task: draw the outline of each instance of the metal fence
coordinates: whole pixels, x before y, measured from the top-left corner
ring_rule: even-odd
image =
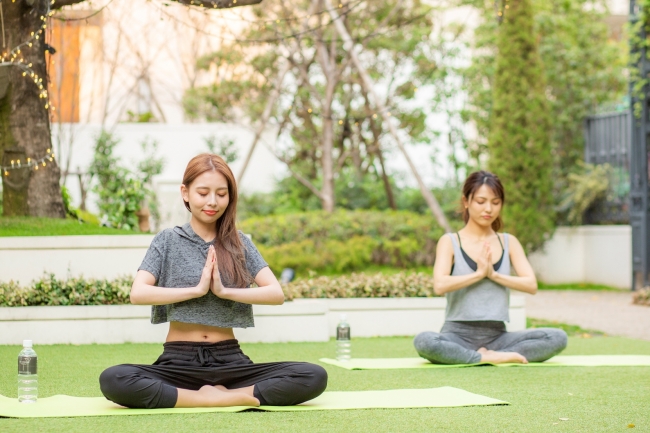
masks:
[[[611,165],[610,190],[607,199],[598,203],[587,211],[584,219],[586,224],[628,224],[630,220],[629,211],[631,139],[632,130],[631,115],[629,111],[621,112],[600,114],[588,117],[585,122],[585,162],[593,164],[607,164]]]

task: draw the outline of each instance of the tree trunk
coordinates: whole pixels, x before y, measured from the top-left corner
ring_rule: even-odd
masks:
[[[47,156],[51,145],[49,113],[45,106],[47,100],[39,97],[40,89],[29,76],[23,76],[23,70],[15,66],[5,66],[9,82],[6,93],[2,95],[0,115],[1,134],[0,139],[0,150],[2,165],[7,166],[14,160],[16,166],[19,159],[24,166],[28,158],[36,160]],[[3,212],[5,216],[14,215],[64,218],[65,214],[59,183],[60,171],[56,161],[51,162],[47,160],[36,169],[32,166],[7,171],[8,175],[3,174]],[[45,0],[35,1],[32,8],[25,1],[15,2],[3,2],[3,8],[6,45],[5,52],[31,39],[32,31],[40,38],[32,40],[32,47],[22,46],[15,60],[22,59],[24,64],[32,64],[31,69],[43,81],[39,83],[47,90],[47,80],[44,33],[37,35],[42,23],[41,17],[46,13]]]

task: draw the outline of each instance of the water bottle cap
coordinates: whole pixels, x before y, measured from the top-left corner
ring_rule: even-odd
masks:
[[[33,344],[32,340],[23,340],[23,347],[27,348],[31,348],[33,345]]]

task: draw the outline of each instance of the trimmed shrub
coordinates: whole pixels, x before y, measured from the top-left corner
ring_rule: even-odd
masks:
[[[239,227],[246,233],[250,233],[255,243],[266,260],[274,270],[278,270],[288,266],[298,270],[320,270],[345,271],[360,270],[371,264],[402,267],[419,266],[432,266],[435,258],[435,249],[438,238],[444,233],[430,216],[403,211],[338,211],[333,213],[321,212],[312,212],[252,218],[242,221]]]
[[[334,277],[322,276],[290,283],[283,286],[286,300],[292,300],[298,298],[369,298],[392,297],[432,297],[437,296],[433,289],[433,279],[430,275],[419,273],[400,272],[392,275],[353,273],[349,275]]]
[[[40,306],[103,305],[119,305],[130,304],[129,295],[133,277],[123,277],[113,280],[84,279],[84,277],[59,280],[51,273],[24,288],[12,281],[0,284],[0,307]],[[334,277],[321,276],[293,282],[283,286],[286,299],[305,298],[394,297],[431,297],[436,296],[433,290],[433,278],[424,273],[401,272],[392,275],[353,273],[349,275]]]
[[[527,252],[540,248],[554,229],[553,184],[552,173],[553,161],[551,153],[551,123],[546,99],[544,78],[538,51],[538,44],[535,33],[532,0],[511,0],[503,11],[503,17],[498,31],[497,42],[496,72],[494,78],[491,122],[489,134],[489,170],[498,175],[505,186],[506,198],[503,214],[506,231],[516,235]]]
[[[33,282],[30,286],[21,287],[15,282],[0,282],[0,306],[14,307],[19,306],[54,306],[77,305],[117,305],[130,303],[129,295],[133,279],[132,277],[123,277],[113,280],[84,279],[83,277],[60,280],[56,278],[54,274],[49,274]]]
[[[633,295],[633,304],[639,305],[648,306],[650,307],[650,287],[644,287],[646,288],[636,291]]]

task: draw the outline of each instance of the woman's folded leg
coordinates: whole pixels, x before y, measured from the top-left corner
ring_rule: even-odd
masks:
[[[415,337],[414,342],[415,348],[419,355],[433,363],[442,364],[474,364],[481,362],[481,354],[478,352],[467,342],[460,337],[452,333],[422,332]]]
[[[497,338],[487,346],[488,349],[503,352],[515,352],[521,354],[530,362],[542,362],[558,354],[567,347],[567,335],[563,330],[555,328],[535,328],[514,332],[506,332]]]

